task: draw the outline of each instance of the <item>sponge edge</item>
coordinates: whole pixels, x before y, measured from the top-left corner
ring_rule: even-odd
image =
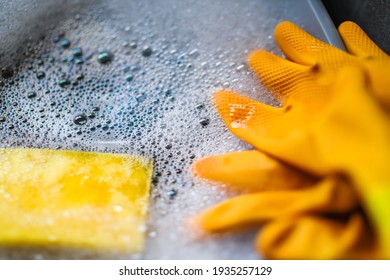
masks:
[[[115,252],[138,253],[143,249],[150,188],[150,183],[153,169],[151,160],[141,156],[72,151],[67,151],[32,149],[0,149],[0,246],[11,246],[15,247],[32,246],[53,246]]]

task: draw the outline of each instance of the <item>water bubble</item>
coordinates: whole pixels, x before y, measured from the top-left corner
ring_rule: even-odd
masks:
[[[110,52],[106,51],[103,51],[99,52],[99,53],[97,58],[99,63],[104,64],[111,62],[113,58],[113,56]]]
[[[63,88],[69,85],[70,85],[70,80],[66,79],[63,79],[59,81],[58,84],[59,86]]]
[[[206,126],[210,123],[210,119],[206,118],[202,118],[199,122],[202,126]]]
[[[13,67],[8,66],[6,67],[1,68],[1,76],[6,79],[7,78],[11,78],[13,76],[14,72],[12,68]]]
[[[177,194],[177,191],[173,189],[169,191],[167,192],[169,193],[167,193],[170,199],[174,199]]]
[[[82,54],[82,49],[78,47],[74,48],[73,47],[72,54],[76,57],[80,57]]]
[[[76,76],[76,80],[80,80],[84,79],[84,75],[82,74],[80,74]]]
[[[198,49],[193,49],[193,50],[189,52],[189,55],[192,57],[197,58],[199,56],[199,52]]]
[[[137,71],[141,69],[140,65],[138,64],[133,64],[130,66],[130,70],[133,71]]]
[[[58,43],[60,39],[61,38],[57,35],[53,36],[52,40],[54,43]]]
[[[57,35],[53,36],[52,40],[53,40],[54,43],[58,43],[61,38],[65,36],[65,33],[63,32],[59,32]]]
[[[236,70],[239,71],[243,70],[245,67],[246,66],[242,64],[238,66],[237,66]]]
[[[143,92],[142,94],[138,94],[136,97],[136,99],[138,102],[142,102],[146,100],[146,96]]]
[[[64,48],[68,48],[70,45],[70,41],[67,39],[62,39],[60,43],[60,45]]]
[[[145,57],[149,57],[153,52],[152,48],[149,46],[144,46],[142,50],[142,55]]]
[[[73,120],[73,122],[77,125],[83,125],[87,123],[87,116],[83,114],[78,114],[80,115],[76,115]]]
[[[28,98],[31,99],[36,97],[37,96],[36,92],[29,92],[27,95]]]
[[[43,79],[45,76],[46,75],[45,72],[41,71],[39,71],[36,73],[36,77],[39,79]]]
[[[83,64],[84,63],[84,59],[82,57],[78,57],[75,59],[75,63],[78,65]]]
[[[137,48],[137,43],[135,42],[131,42],[130,45],[131,48],[133,49]]]
[[[132,75],[128,75],[125,77],[126,81],[131,82],[133,80],[134,76]]]

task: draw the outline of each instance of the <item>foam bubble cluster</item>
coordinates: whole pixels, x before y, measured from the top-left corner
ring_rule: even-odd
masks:
[[[211,94],[219,89],[228,88],[267,102],[272,102],[248,69],[245,61],[248,51],[258,48],[272,49],[273,45],[270,34],[279,17],[269,15],[269,1],[248,0],[190,1],[170,0],[159,2],[149,1],[110,1],[103,3],[96,1],[68,1],[68,6],[53,8],[54,1],[42,1],[41,7],[32,2],[24,27],[14,22],[14,31],[21,35],[2,42],[0,90],[0,127],[1,147],[29,147],[140,154],[152,157],[155,163],[147,245],[144,255],[132,257],[150,258],[254,258],[250,239],[246,235],[198,241],[185,226],[185,221],[195,213],[224,198],[226,194],[194,179],[189,167],[193,161],[203,156],[249,148],[225,129],[212,105]],[[78,252],[38,250],[31,252],[27,250],[20,253],[17,257],[51,258],[64,257],[99,257]],[[36,23],[37,28],[28,37],[24,29]],[[15,252],[3,250],[2,257],[15,257]],[[51,11],[39,18],[45,9]],[[114,256],[126,258],[131,256]]]

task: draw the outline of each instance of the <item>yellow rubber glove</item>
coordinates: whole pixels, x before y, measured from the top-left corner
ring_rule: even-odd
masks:
[[[292,93],[305,94],[302,90],[297,92],[294,87],[295,86],[304,84],[314,76],[317,79],[323,84],[329,84],[334,78],[338,70],[344,66],[364,66],[372,83],[375,94],[379,97],[384,104],[390,105],[390,86],[387,82],[387,74],[390,70],[390,57],[381,50],[364,32],[359,26],[352,22],[346,21],[339,26],[339,32],[348,50],[348,53],[327,44],[315,38],[291,22],[283,22],[278,25],[275,30],[275,40],[285,55],[294,64],[287,64],[278,57],[264,51],[256,51],[252,53],[249,59],[249,63],[265,85],[276,94],[287,96]],[[305,76],[309,73],[310,77]]]
[[[252,65],[263,81],[272,91],[285,96],[285,105],[281,108],[274,108],[229,92],[220,92],[215,95],[216,105],[222,117],[233,133],[260,149],[288,163],[318,175],[341,170],[351,176],[373,216],[376,226],[381,228],[379,233],[390,257],[390,221],[383,217],[390,216],[390,210],[387,205],[390,200],[390,174],[388,170],[390,154],[390,124],[388,116],[376,98],[375,85],[384,85],[385,81],[379,82],[375,74],[381,71],[387,71],[386,67],[373,72],[364,59],[360,66],[363,70],[355,71],[351,69],[339,76],[338,89],[334,90],[334,81],[326,71],[317,71],[317,67],[299,65],[264,52],[253,54],[250,59]],[[327,116],[320,127],[312,124],[318,121],[319,116]],[[333,101],[340,91],[346,92],[343,98]],[[270,57],[274,60],[273,65],[265,62]],[[390,92],[385,92],[380,96],[389,96]],[[346,67],[357,64],[358,60],[353,64],[348,63]],[[367,73],[364,77],[359,73],[363,71]],[[383,64],[385,59],[377,58]],[[271,69],[280,68],[276,73]],[[370,60],[375,61],[374,54]],[[338,62],[336,55],[333,61]],[[331,107],[328,102],[333,102]],[[328,112],[324,113],[325,108]]]
[[[219,232],[235,230],[272,221],[270,225],[265,225],[265,231],[259,235],[267,238],[260,237],[257,247],[267,258],[318,258],[322,259],[333,258],[382,258],[377,245],[361,215],[356,214],[352,224],[318,217],[305,218],[305,215],[312,214],[348,213],[357,207],[358,201],[352,190],[353,186],[343,184],[340,180],[327,176],[321,183],[313,184],[313,179],[257,151],[246,151],[208,157],[197,161],[193,167],[195,174],[203,178],[234,186],[240,190],[258,192],[236,197],[209,209],[198,217],[198,224],[207,232]],[[344,149],[345,142],[340,141],[346,130],[341,121],[339,130],[335,133],[328,133],[328,128],[337,129],[337,125],[329,124],[336,116],[353,124],[356,118],[359,125],[355,125],[356,130],[349,131],[347,144],[355,141],[356,133],[365,128],[364,123],[368,123],[368,128],[372,127],[371,122],[364,122],[348,112],[359,112],[358,105],[365,104],[364,109],[367,114],[359,114],[359,116],[376,116],[370,109],[370,98],[363,80],[364,76],[360,70],[345,68],[340,73],[334,87],[335,94],[330,93],[331,101],[327,107],[313,124],[313,129],[307,132],[316,142],[321,155],[321,145],[331,145],[337,155],[326,153],[329,162],[333,161],[335,165],[347,166],[346,157],[342,152],[355,152],[358,147],[352,144]],[[366,100],[353,105],[354,110],[344,111],[345,104],[352,96],[357,102],[361,98]],[[371,189],[358,189],[365,200],[377,192]],[[369,204],[368,211],[375,223],[378,215]],[[344,84],[345,77],[351,77],[356,83]],[[316,240],[315,225],[323,229]],[[292,228],[298,234],[285,235],[294,231],[285,229],[285,227]],[[283,241],[272,242],[278,236],[283,236]],[[304,243],[302,236],[313,241]],[[371,102],[372,108],[378,108],[377,104]],[[383,206],[387,206],[389,201],[384,200]],[[388,221],[379,221],[386,226]],[[368,245],[363,240],[371,240]],[[318,250],[312,251],[314,244]],[[386,113],[380,117],[386,119]],[[335,149],[340,144],[339,150]],[[379,217],[384,216],[379,212]],[[280,219],[285,220],[281,224]]]
[[[361,30],[351,23],[344,24],[339,30],[345,30],[343,38],[350,41],[348,47],[356,53],[357,58],[335,49],[315,39],[290,23],[283,23],[278,27],[276,34],[293,26],[305,39],[301,45],[309,44],[304,51],[294,53],[294,48],[288,49],[288,57],[297,57],[296,60],[309,65],[302,65],[287,61],[265,52],[258,52],[251,55],[250,62],[264,82],[282,101],[283,108],[275,108],[238,95],[234,93],[223,91],[215,94],[216,106],[227,125],[235,134],[260,149],[284,161],[317,175],[322,175],[341,170],[351,176],[362,197],[381,238],[381,246],[386,248],[388,258],[390,251],[389,240],[389,223],[384,219],[389,213],[388,203],[389,197],[386,158],[389,158],[389,133],[387,115],[373,97],[374,95],[384,102],[383,97],[389,96],[385,84],[378,76],[378,68],[369,68],[377,62],[386,65],[386,57],[366,36],[363,45],[356,44],[352,39],[363,34]],[[364,69],[346,69],[344,74],[340,74],[336,87],[334,82],[337,69],[346,65],[358,65]],[[288,42],[303,37],[293,33],[288,36],[279,36]],[[348,81],[355,79],[358,85],[343,85]],[[353,92],[358,89],[359,95],[356,102]],[[374,161],[374,166],[367,167],[364,163]],[[340,90],[348,92],[343,96],[338,98]],[[342,148],[353,143],[345,152]],[[351,105],[343,109],[342,103]],[[216,179],[211,176],[204,176],[210,179]],[[372,90],[367,86],[366,82],[370,84]],[[307,61],[302,60],[308,55]],[[300,57],[296,54],[304,53]],[[364,152],[362,147],[367,148]]]
[[[365,66],[373,62],[389,65],[389,58],[373,44],[360,28],[348,21],[341,26],[340,30],[354,30],[355,33],[343,31],[345,41],[351,46],[358,45],[353,43],[356,37],[362,37],[366,39],[363,47],[358,46],[352,49],[362,49],[358,56],[353,56],[319,41],[291,23],[285,22],[276,27],[275,35],[281,47],[296,61],[307,64],[301,64],[289,61],[264,51],[257,51],[251,54],[249,62],[262,81],[283,104],[283,108],[277,108],[252,100],[231,92],[222,91],[215,94],[215,104],[226,125],[239,137],[256,147],[288,163],[319,175],[326,173],[331,167],[325,166],[318,159],[317,151],[310,139],[306,135],[306,129],[329,101],[329,93],[336,70],[345,65],[363,65],[368,73],[371,85],[387,85],[383,73],[390,73],[390,68],[382,67],[372,71]],[[390,96],[390,89],[384,88],[385,95]],[[307,153],[301,154],[302,150],[306,149]]]
[[[390,259],[390,174],[389,170],[390,150],[390,120],[388,115],[373,97],[372,92],[368,86],[367,78],[360,69],[347,67],[341,70],[334,87],[334,95],[330,104],[318,118],[309,134],[317,146],[321,159],[336,170],[342,170],[350,177],[362,200],[366,211],[379,236],[386,257]],[[348,79],[354,83],[347,83]]]
[[[256,248],[268,258],[273,259],[379,259],[384,257],[382,256],[375,237],[361,214],[354,212],[345,220],[312,215],[307,215],[301,216],[295,219],[288,217],[277,219],[265,225],[258,235],[256,242]]]
[[[244,228],[265,223],[271,220],[288,217],[292,218],[303,215],[310,214],[337,214],[348,213],[357,208],[358,204],[356,197],[351,187],[337,177],[329,176],[310,187],[294,190],[286,190],[264,191],[237,196],[219,204],[205,211],[199,218],[198,222],[204,230],[211,232],[221,232]],[[287,186],[289,178],[285,178]]]
[[[314,182],[314,178],[302,172],[297,169],[282,163],[259,151],[255,150],[250,150],[206,157],[195,162],[192,167],[193,173],[202,178],[221,183],[231,187],[234,190],[238,190],[241,192],[252,192],[296,189],[310,186]]]
[[[387,163],[390,156],[390,123],[388,114],[373,97],[372,91],[366,86],[366,82],[361,70],[347,68],[339,76],[336,87],[328,86],[327,100],[322,100],[323,108],[307,115],[307,110],[301,108],[311,105],[307,102],[302,104],[293,97],[289,99],[291,103],[289,110],[275,108],[241,96],[235,93],[219,92],[215,95],[216,105],[224,121],[233,133],[252,144],[257,148],[266,152],[286,162],[316,175],[322,175],[341,170],[353,178],[354,183],[364,189],[375,187],[390,186],[390,174]],[[277,112],[277,114],[270,113],[271,110]],[[355,83],[347,83],[351,79]]]
[[[116,252],[135,253],[143,249],[152,165],[149,159],[131,155],[121,155],[68,151],[29,149],[0,149],[0,246],[13,247],[57,247],[96,250],[102,252]]]
[[[194,172],[200,177],[230,185],[236,191],[251,192],[225,201],[207,210],[196,217],[196,224],[205,231],[211,233],[234,231],[254,226],[263,225],[256,242],[256,248],[265,258],[276,259],[361,259],[381,258],[382,256],[370,229],[358,209],[358,200],[351,186],[336,176],[329,176],[319,181],[312,178],[278,162],[257,151],[246,151],[223,155],[219,155],[201,159],[194,164]],[[324,215],[332,215],[334,218],[325,218]],[[350,217],[347,221],[343,221],[344,217]],[[273,183],[272,178],[277,179]],[[242,160],[248,158],[247,162]]]
[[[193,165],[193,172],[200,177],[227,185],[234,191],[249,193],[229,200],[207,210],[196,218],[196,224],[207,232],[214,233],[239,230],[248,227],[264,224],[258,236],[256,243],[256,248],[264,257],[272,259],[370,259],[383,258],[371,230],[357,209],[358,201],[352,187],[339,178],[330,176],[319,181],[256,150],[211,156],[198,160]],[[322,217],[326,213],[333,213],[333,219]],[[340,219],[340,215],[348,217],[347,221]]]

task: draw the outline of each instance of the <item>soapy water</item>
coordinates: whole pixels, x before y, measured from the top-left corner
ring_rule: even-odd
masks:
[[[108,258],[187,259],[229,259],[256,258],[252,243],[254,232],[249,232],[231,236],[213,236],[200,239],[198,233],[186,223],[194,214],[224,199],[229,195],[221,189],[193,177],[189,167],[193,161],[204,156],[247,149],[249,145],[236,138],[226,129],[212,105],[212,93],[224,87],[270,104],[276,104],[259,83],[247,66],[246,57],[251,50],[262,48],[278,53],[272,38],[273,27],[286,15],[286,3],[254,0],[184,1],[175,0],[159,1],[114,1],[103,3],[96,1],[68,1],[61,5],[52,1],[41,1],[24,4],[20,2],[2,3],[4,10],[13,10],[15,18],[6,17],[8,28],[0,30],[5,34],[0,44],[2,75],[0,79],[0,134],[2,147],[29,147],[140,154],[154,158],[154,172],[145,251],[139,255],[101,255],[92,252],[36,248],[17,250],[4,248],[0,250],[0,258]]]

